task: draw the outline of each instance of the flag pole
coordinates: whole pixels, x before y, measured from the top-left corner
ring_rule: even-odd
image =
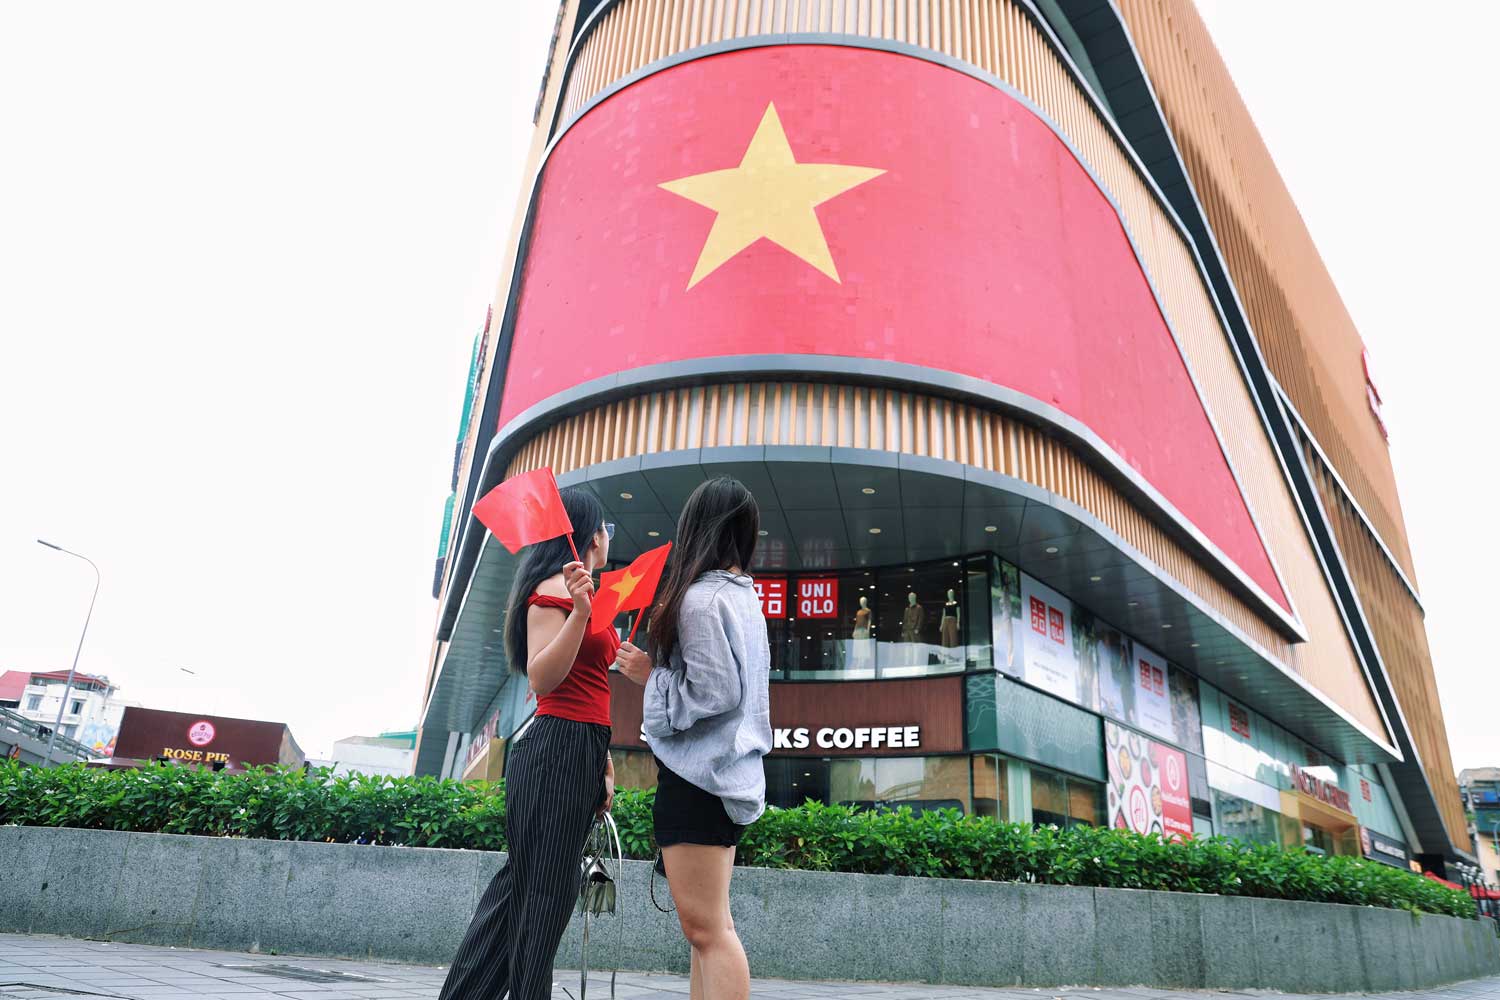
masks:
[[[582,562],[575,544],[572,533],[571,532],[566,535],[570,549],[572,553],[575,562]]]
[[[638,626],[644,613],[644,609],[639,609],[636,614],[635,619],[628,637],[626,641],[632,643]]]

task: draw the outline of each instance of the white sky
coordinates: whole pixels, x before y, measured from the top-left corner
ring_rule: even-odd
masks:
[[[415,725],[435,607],[429,589],[470,347],[498,281],[555,2],[267,2],[243,10],[199,3],[0,5],[0,521],[0,669],[67,668],[93,580],[86,566],[34,544],[39,536],[92,556],[105,578],[80,669],[109,675],[130,699],[156,707],[286,721],[308,754],[326,757],[335,738]],[[1411,5],[1200,0],[1214,33],[1371,350],[1380,380],[1457,766],[1500,763],[1489,720],[1500,703],[1486,621],[1495,617],[1484,571],[1500,562],[1500,544],[1482,529],[1495,476],[1475,462],[1489,433],[1497,325],[1479,290],[1494,284],[1489,234],[1500,228],[1483,128],[1489,39],[1500,25],[1496,7],[1476,0],[1435,20],[1413,16]]]

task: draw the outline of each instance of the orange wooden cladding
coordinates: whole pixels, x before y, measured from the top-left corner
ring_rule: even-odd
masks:
[[[1389,452],[1366,398],[1361,338],[1199,14],[1190,0],[1121,0],[1120,9],[1130,27],[1225,260],[1246,307],[1256,337],[1270,367],[1354,497],[1411,580],[1415,579]]]
[[[1415,579],[1389,452],[1366,400],[1361,340],[1295,206],[1199,14],[1190,0],[1120,0],[1119,8],[1129,26],[1268,364],[1349,492],[1335,481],[1315,448],[1305,448],[1331,522],[1454,844],[1468,843],[1421,610],[1392,567],[1392,556],[1410,581]],[[1392,555],[1387,556],[1349,499],[1351,495]]]
[[[608,85],[660,58],[713,41],[783,31],[826,31],[911,42],[966,61],[1008,83],[1031,100],[1066,136],[1118,207],[1212,416],[1310,641],[1287,649],[1280,643],[1264,646],[1373,732],[1388,738],[1291,493],[1187,242],[1139,173],[1116,135],[1025,11],[1006,0],[625,0],[609,9],[578,49],[578,59],[561,98],[564,124]],[[1224,605],[1201,580],[1210,578],[1180,551],[1168,557],[1162,540],[1146,541],[1147,528],[1115,529],[1216,608],[1238,606],[1231,597]],[[1117,494],[1096,492],[1098,507],[1079,501],[1112,526],[1127,524],[1129,505]],[[1016,468],[1055,462],[1056,445],[1029,444],[1015,453]],[[621,419],[668,421],[689,439],[706,433],[700,423],[677,424],[674,408],[659,414],[624,415]],[[1264,635],[1266,626],[1246,627],[1243,606],[1228,617],[1253,637]],[[1076,457],[1061,478],[1077,483],[1089,481]],[[915,422],[924,412],[916,408],[909,415]]]
[[[1365,522],[1361,519],[1310,441],[1303,437],[1304,455],[1318,485],[1322,501],[1371,628],[1425,770],[1434,789],[1447,831],[1455,844],[1467,844],[1467,823],[1458,790],[1421,609],[1397,574]]]

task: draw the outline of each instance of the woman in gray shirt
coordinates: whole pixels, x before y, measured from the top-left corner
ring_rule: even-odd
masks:
[[[749,996],[749,965],[730,916],[729,887],[736,846],[744,829],[765,811],[764,757],[771,747],[769,712],[769,644],[759,598],[747,573],[758,537],[759,511],[752,494],[737,480],[721,478],[702,483],[690,496],[679,520],[673,560],[650,620],[651,655],[627,643],[621,647],[618,663],[627,677],[644,686],[643,731],[659,767],[653,822],[682,929],[691,949],[692,996],[712,1000],[743,1000]]]

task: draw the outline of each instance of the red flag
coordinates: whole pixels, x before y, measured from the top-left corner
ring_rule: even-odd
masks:
[[[590,632],[598,632],[610,626],[618,613],[648,608],[654,597],[672,545],[669,541],[664,545],[645,552],[624,569],[602,574],[599,588],[593,602],[590,626]]]
[[[553,472],[549,467],[516,476],[500,484],[474,504],[473,513],[512,554],[516,553],[525,546],[563,535],[569,536],[570,544],[573,527],[562,502]]]

